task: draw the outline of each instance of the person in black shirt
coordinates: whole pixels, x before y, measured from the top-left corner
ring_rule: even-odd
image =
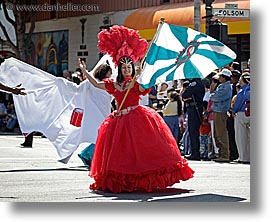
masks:
[[[199,135],[200,137],[199,129],[201,124],[203,108],[203,99],[205,92],[205,88],[203,83],[201,79],[197,78],[194,78],[189,80],[190,84],[182,94],[182,98],[185,104],[187,115],[188,113],[188,126],[190,138],[191,146],[191,154],[190,156],[186,156],[187,159],[192,160],[200,160],[200,154],[199,150],[200,148]]]

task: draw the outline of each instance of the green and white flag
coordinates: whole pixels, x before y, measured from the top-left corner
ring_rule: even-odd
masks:
[[[206,76],[216,69],[224,66],[232,62],[236,58],[236,54],[227,46],[215,39],[203,33],[201,33],[190,28],[164,23],[160,29],[157,37],[151,45],[144,62],[143,70],[137,81],[145,88],[149,88],[159,83],[179,79],[198,78],[202,78]]]

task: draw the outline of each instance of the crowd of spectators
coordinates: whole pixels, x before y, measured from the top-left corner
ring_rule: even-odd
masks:
[[[195,89],[194,85],[198,85],[194,79],[185,79],[170,81],[153,86],[149,96],[149,100],[148,105],[154,109],[162,116],[174,135],[181,153],[188,159],[195,160],[214,160],[218,162],[227,162],[234,161],[245,164],[250,163],[250,71],[250,59],[247,66],[241,69],[241,65],[237,62],[233,62],[222,68],[217,70],[213,70],[210,74],[203,79],[199,80],[203,83],[205,90],[201,105],[202,109],[201,115],[198,111],[199,101],[184,99],[184,93],[187,89],[192,87]],[[217,112],[213,111],[213,100],[215,100],[215,96],[211,96],[222,82],[222,78],[231,86],[230,97],[230,107],[225,109],[224,116],[224,121],[220,123],[224,125],[224,130],[220,135],[215,131],[214,114],[217,115]],[[197,146],[192,139],[194,135],[194,130],[193,128],[196,115],[200,121],[200,126],[196,133],[199,138],[199,154],[194,155],[194,150],[191,145]],[[194,110],[189,109],[189,119],[188,117],[187,106],[194,106]],[[178,106],[178,98],[181,98],[181,104]],[[180,106],[181,112],[177,112]],[[177,129],[175,129],[175,121],[177,125]],[[212,85],[212,92],[209,90]],[[220,157],[225,153],[224,158]],[[222,149],[218,146],[224,146]],[[177,121],[174,120],[177,116]],[[225,142],[220,143],[220,140]],[[216,128],[218,127],[216,121]]]

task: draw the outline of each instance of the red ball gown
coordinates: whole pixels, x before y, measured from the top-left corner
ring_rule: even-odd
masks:
[[[105,119],[99,128],[94,154],[91,165],[89,176],[93,178],[95,182],[90,185],[90,190],[97,190],[110,191],[115,193],[136,191],[149,192],[158,189],[163,189],[176,183],[187,180],[193,177],[194,172],[188,165],[187,160],[181,157],[177,144],[170,130],[160,115],[154,109],[147,107],[138,105],[139,101],[140,95],[144,95],[150,91],[139,92],[139,85],[136,81],[129,93],[120,112],[114,112]],[[119,107],[127,90],[130,80],[126,80],[120,85],[116,83],[111,78],[104,81],[108,93],[112,94],[115,98]]]

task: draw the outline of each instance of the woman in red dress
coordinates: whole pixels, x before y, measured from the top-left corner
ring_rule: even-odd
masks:
[[[124,192],[141,191],[150,192],[157,189],[163,189],[183,180],[187,180],[193,177],[194,172],[188,165],[187,160],[181,157],[177,144],[169,128],[159,114],[151,108],[139,105],[139,97],[151,91],[141,87],[133,78],[136,72],[141,73],[141,67],[134,68],[135,57],[123,50],[123,55],[115,61],[118,68],[118,74],[116,81],[112,79],[105,79],[101,82],[97,82],[93,77],[87,73],[85,63],[79,60],[79,66],[86,75],[90,82],[96,87],[106,90],[115,97],[118,107],[122,106],[120,110],[114,112],[104,120],[98,130],[98,135],[89,175],[96,181],[90,185],[90,189],[95,190],[111,191],[115,193]],[[123,104],[122,103],[124,97],[129,87],[129,92]],[[134,81],[133,85],[130,83]]]

